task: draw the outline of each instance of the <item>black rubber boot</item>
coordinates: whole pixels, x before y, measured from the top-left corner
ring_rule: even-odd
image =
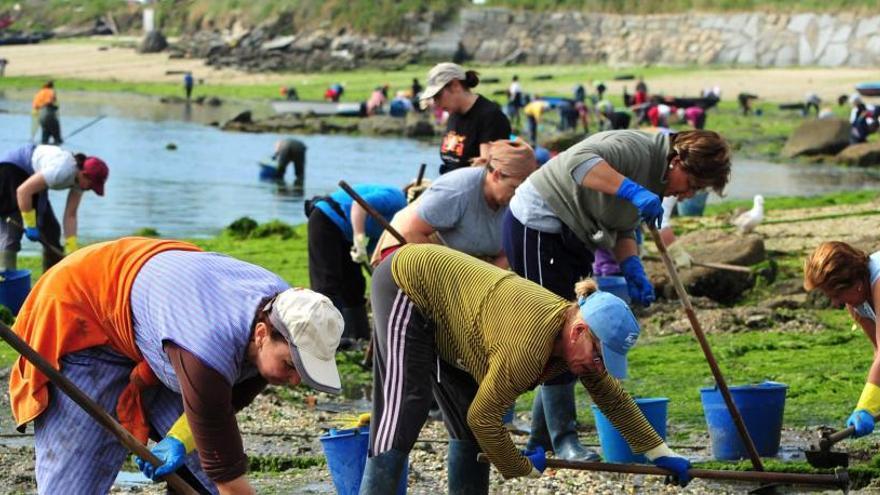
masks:
[[[544,407],[542,399],[542,391],[543,387],[538,387],[535,392],[531,414],[531,420],[530,435],[526,447],[527,450],[533,450],[538,446],[542,447],[546,451],[552,451],[552,445],[545,418],[544,411]]]
[[[344,307],[341,311],[344,321],[344,328],[343,337],[348,337],[354,339],[358,339],[369,340],[371,333],[371,329],[365,305],[361,305],[354,307]]]
[[[541,392],[545,418],[553,448],[556,457],[567,460],[592,461],[598,460],[599,456],[593,451],[582,446],[579,441],[576,428],[576,413],[574,388],[575,382],[567,384],[547,386],[543,384]]]
[[[360,486],[359,495],[388,495],[396,493],[405,464],[407,458],[407,454],[401,451],[395,449],[391,449],[379,455],[368,458],[366,464],[363,477]]]
[[[489,464],[477,462],[477,456],[480,452],[479,445],[466,440],[450,439],[447,459],[448,495],[484,495],[488,493],[489,475]]]

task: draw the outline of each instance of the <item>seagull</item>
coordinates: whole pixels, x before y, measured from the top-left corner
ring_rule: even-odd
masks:
[[[753,202],[753,206],[750,210],[739,215],[731,223],[736,226],[741,234],[751,233],[762,221],[764,214],[764,198],[760,195],[755,195]]]

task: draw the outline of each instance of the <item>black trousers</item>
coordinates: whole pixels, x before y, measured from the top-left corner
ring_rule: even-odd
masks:
[[[573,300],[575,296],[574,289],[576,282],[592,274],[593,252],[564,226],[561,235],[542,232],[529,228],[520,223],[512,213],[508,210],[503,221],[503,245],[511,269],[520,276],[537,283],[555,294],[568,300]],[[570,373],[564,373],[546,382],[549,386],[572,383],[577,378]]]
[[[365,302],[364,295],[366,287],[366,281],[359,265],[351,260],[350,251],[353,243],[346,239],[339,227],[319,209],[315,208],[311,213],[308,220],[308,250],[310,283],[311,289],[330,298],[338,308],[362,306]]]
[[[469,373],[451,365],[438,357],[435,341],[436,326],[395,283],[391,273],[392,253],[373,272],[371,298],[375,325],[373,375],[373,407],[370,430],[370,456],[376,456],[392,448],[404,452],[411,450],[427,417],[432,401],[435,397],[443,412],[444,422],[451,438],[477,443],[467,423],[467,412],[479,386]]]
[[[7,222],[7,218],[13,218],[19,225],[23,225],[18,205],[16,193],[18,187],[29,178],[28,174],[14,164],[8,163],[0,163],[0,223],[0,250],[19,252],[21,248],[20,240],[23,234],[23,229]],[[32,203],[36,211],[38,228],[43,241],[57,248],[63,252],[63,248],[60,242],[61,234],[61,227],[56,218],[48,198],[47,190],[33,196]],[[47,269],[62,259],[57,254],[44,247],[43,256],[44,269]]]

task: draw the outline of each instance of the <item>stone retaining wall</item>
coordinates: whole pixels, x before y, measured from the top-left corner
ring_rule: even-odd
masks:
[[[622,15],[561,12],[540,15],[497,8],[464,10],[460,18],[463,48],[470,57],[481,62],[502,62],[536,64],[557,63],[606,63],[614,65],[645,64],[682,65],[729,64],[766,67],[803,66],[875,66],[880,64],[880,16],[858,16],[852,13],[824,14],[803,13],[795,14],[745,13],[722,14]]]
[[[235,66],[255,71],[288,70],[344,70],[363,66],[395,68],[411,63],[469,59],[487,63],[558,64],[575,63],[605,63],[616,66],[656,64],[667,65],[706,65],[715,64],[768,67],[802,66],[861,67],[880,65],[880,15],[860,17],[852,13],[822,14],[805,13],[791,14],[763,13],[636,15],[591,14],[579,12],[559,12],[543,14],[499,8],[463,9],[458,19],[444,26],[437,26],[423,19],[413,18],[413,29],[397,38],[355,35],[345,31],[311,30],[290,35],[280,19],[273,25],[227,32],[201,32],[183,39],[174,49],[179,55],[207,58],[210,65]]]

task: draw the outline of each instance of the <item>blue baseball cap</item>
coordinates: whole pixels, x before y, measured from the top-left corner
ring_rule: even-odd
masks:
[[[622,299],[608,292],[598,291],[585,298],[579,298],[578,302],[581,316],[595,336],[600,340],[602,347],[602,355],[606,370],[613,376],[619,379],[627,378],[627,352],[636,342],[641,332],[637,321],[629,307]]]

